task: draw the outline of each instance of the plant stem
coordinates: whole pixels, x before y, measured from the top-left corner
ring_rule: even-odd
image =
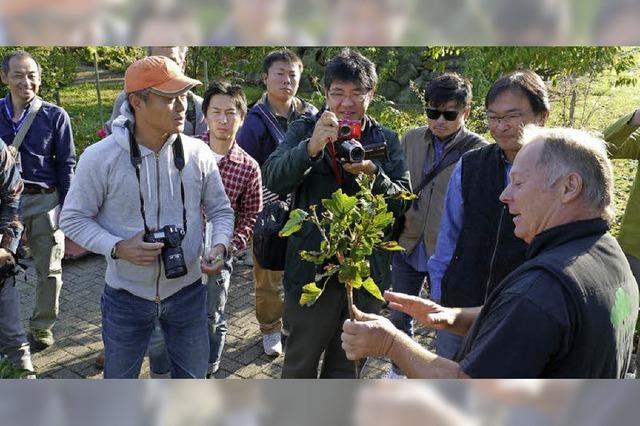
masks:
[[[348,305],[350,320],[355,322],[355,317],[353,309],[354,304],[353,303],[353,288],[350,283],[347,283],[345,288],[347,295]],[[358,379],[360,378],[359,361],[354,359],[355,378]]]

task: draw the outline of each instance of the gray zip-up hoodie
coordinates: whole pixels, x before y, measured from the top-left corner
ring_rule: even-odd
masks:
[[[140,208],[140,191],[143,195],[147,226],[158,229],[166,225],[183,226],[179,173],[174,164],[172,147],[177,135],[171,136],[158,154],[140,145],[142,158],[140,186],[130,160],[129,147],[129,131],[125,125],[127,120],[134,120],[129,108],[123,107],[123,114],[113,122],[113,134],[85,149],[78,163],[76,173],[60,216],[60,227],[69,238],[86,249],[104,255],[107,261],[105,280],[111,288],[126,290],[139,297],[149,300],[164,299],[196,281],[201,275],[200,261],[203,247],[203,212],[213,227],[213,244],[223,244],[228,248],[233,232],[234,214],[227,196],[212,152],[202,141],[185,135],[181,136],[184,148],[185,164],[182,175],[185,191],[185,204],[187,219],[187,233],[182,243],[188,274],[176,279],[166,279],[160,256],[153,266],[138,266],[122,259],[113,260],[110,255],[111,249],[118,241],[130,238],[144,229]]]

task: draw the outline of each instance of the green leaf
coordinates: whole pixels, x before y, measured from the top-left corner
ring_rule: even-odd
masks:
[[[317,300],[321,296],[323,289],[318,288],[315,282],[307,284],[303,286],[303,292],[298,303],[302,306],[312,306]]]
[[[383,229],[394,222],[394,218],[393,213],[389,212],[386,212],[381,214],[377,214],[374,218],[373,222],[373,226],[378,229]]]
[[[355,289],[359,289],[362,287],[363,283],[362,279],[360,275],[356,275],[355,279],[352,281],[351,282],[352,288]]]
[[[404,247],[400,246],[396,241],[388,241],[379,245],[378,247],[385,250],[390,251],[405,251]]]
[[[343,193],[341,189],[340,189],[333,193],[331,199],[322,200],[323,206],[332,213],[337,216],[342,217],[351,211],[356,206],[357,202],[357,197],[349,196]]]
[[[308,213],[301,209],[295,209],[290,213],[289,220],[285,224],[283,228],[278,234],[282,237],[286,237],[290,236],[300,230],[304,221],[308,215]]]
[[[340,267],[338,276],[339,282],[344,283],[351,282],[355,280],[357,275],[358,275],[358,271],[357,267],[345,261]]]
[[[396,200],[408,201],[412,200],[417,199],[417,195],[411,192],[403,191],[398,193],[391,197],[391,199]]]
[[[322,264],[324,261],[326,257],[322,252],[314,251],[300,250],[299,255],[303,260],[316,264]]]
[[[371,277],[368,277],[363,283],[362,281],[362,286],[372,295],[379,300],[384,300],[381,293],[379,288],[375,283]]]

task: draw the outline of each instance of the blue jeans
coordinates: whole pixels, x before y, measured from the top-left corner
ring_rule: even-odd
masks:
[[[400,253],[394,253],[392,261],[392,283],[393,291],[415,296],[419,296],[421,290],[428,275],[427,272],[420,272],[415,270],[411,265],[406,262]],[[413,337],[413,321],[411,316],[401,312],[393,310],[390,318],[392,323],[399,329],[411,337]]]
[[[435,347],[437,355],[449,359],[453,359],[458,350],[459,349],[464,338],[464,336],[457,335],[447,331],[440,330],[436,332]]]
[[[117,290],[106,285],[101,299],[102,315],[102,332],[105,350],[104,378],[137,378],[154,326],[158,322],[162,330],[170,361],[172,378],[204,378],[206,374],[208,349],[207,340],[206,288],[199,280],[158,303],[138,297],[124,290]]]
[[[208,327],[208,342],[209,346],[208,359],[209,366],[207,371],[209,374],[218,370],[228,328],[225,314],[224,312],[228,295],[231,274],[233,269],[232,258],[225,260],[225,265],[219,274],[209,276],[207,280],[207,305]],[[155,374],[165,374],[170,372],[169,358],[163,336],[158,325],[157,325],[152,334],[149,345],[149,358],[151,371]]]

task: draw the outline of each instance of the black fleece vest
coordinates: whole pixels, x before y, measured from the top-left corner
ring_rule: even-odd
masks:
[[[562,286],[572,313],[570,346],[560,359],[553,359],[540,373],[540,377],[567,378],[624,378],[631,357],[638,302],[638,288],[624,255],[615,239],[608,232],[608,225],[603,219],[590,219],[566,224],[547,230],[535,237],[527,254],[528,260],[507,277],[490,296],[467,336],[456,359],[460,360],[471,350],[485,317],[491,315],[492,307],[502,303],[500,295],[530,271],[544,270],[553,275]]]
[[[526,244],[514,235],[514,224],[506,206],[498,198],[506,186],[503,153],[495,143],[477,150],[467,153],[462,158],[462,170],[461,181],[464,206],[463,223],[453,256],[442,281],[442,305],[452,307],[472,307],[482,305],[488,295],[500,281],[525,260]]]

